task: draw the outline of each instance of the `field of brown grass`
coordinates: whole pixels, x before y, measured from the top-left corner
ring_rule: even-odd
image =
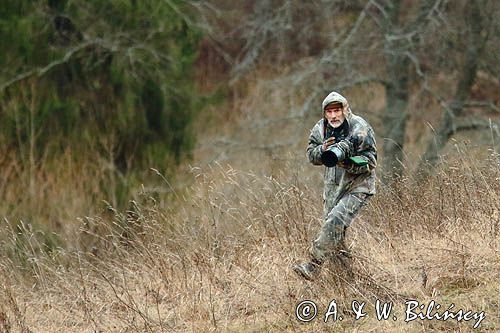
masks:
[[[470,331],[475,322],[417,320],[404,323],[404,300],[416,299],[425,304],[433,300],[447,308],[452,303],[458,308],[486,313],[476,332],[494,332],[500,330],[499,309],[499,191],[498,156],[492,156],[480,166],[465,158],[443,168],[427,183],[416,186],[404,180],[391,190],[381,189],[348,232],[348,242],[352,252],[350,269],[331,262],[315,282],[306,282],[295,276],[289,267],[296,261],[304,258],[310,241],[319,227],[321,214],[320,189],[309,186],[315,182],[305,176],[304,165],[283,165],[282,172],[273,178],[214,164],[205,169],[191,169],[192,185],[184,191],[175,193],[177,207],[161,207],[153,198],[144,196],[127,212],[115,212],[111,222],[99,217],[84,219],[75,240],[94,244],[85,251],[56,250],[46,255],[39,251],[43,246],[29,228],[13,231],[2,246],[16,250],[9,260],[2,257],[0,276],[1,281],[0,326],[4,332],[307,332],[315,331],[351,332],[427,332],[436,331],[463,332]],[[295,316],[295,305],[304,300],[312,300],[318,304],[318,317],[310,323],[301,323]],[[376,321],[374,305],[376,299],[394,304],[397,320]],[[344,320],[325,323],[321,319],[332,299],[337,301],[339,312],[344,314]],[[366,303],[367,318],[356,320],[348,312],[354,300]],[[13,258],[24,258],[23,270]]]

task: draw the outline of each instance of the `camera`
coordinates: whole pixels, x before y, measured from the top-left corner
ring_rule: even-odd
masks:
[[[322,153],[321,158],[322,163],[327,167],[334,167],[338,162],[342,161],[347,157],[344,151],[334,144],[330,146]]]
[[[334,144],[329,146],[326,150],[322,153],[321,158],[322,163],[327,167],[334,167],[338,162],[342,161],[346,158],[348,158],[347,154],[345,153],[345,149],[341,149],[339,143],[346,139],[346,135],[345,131],[337,129],[337,130],[334,129],[332,133],[328,133],[327,137],[335,136]]]

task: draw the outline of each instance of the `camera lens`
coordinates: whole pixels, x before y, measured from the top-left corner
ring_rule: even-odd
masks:
[[[328,167],[333,167],[339,162],[337,161],[341,161],[344,159],[344,155],[342,150],[337,147],[330,147],[322,153],[321,158],[323,164]]]

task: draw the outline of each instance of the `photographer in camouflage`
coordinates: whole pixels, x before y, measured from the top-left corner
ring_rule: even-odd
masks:
[[[376,144],[373,129],[364,119],[352,113],[346,98],[336,92],[331,92],[322,102],[323,118],[315,124],[311,132],[307,149],[307,156],[312,165],[325,165],[324,186],[324,222],[318,236],[313,242],[310,251],[311,261],[293,266],[294,271],[310,281],[319,271],[322,264],[329,258],[334,259],[341,255],[347,255],[344,246],[345,231],[361,208],[375,192],[375,172],[377,156]]]

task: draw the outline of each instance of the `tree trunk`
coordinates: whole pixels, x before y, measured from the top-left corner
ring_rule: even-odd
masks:
[[[391,54],[389,61],[389,81],[386,87],[386,101],[387,105],[385,113],[383,116],[384,126],[384,138],[383,147],[384,157],[382,165],[384,183],[394,178],[402,176],[404,170],[403,163],[404,154],[403,150],[406,128],[407,115],[406,110],[408,103],[409,96],[408,92],[409,58],[402,54]]]
[[[408,103],[408,85],[410,64],[409,59],[406,54],[407,48],[407,40],[398,36],[403,30],[399,23],[399,18],[401,5],[400,1],[394,1],[390,9],[386,24],[386,29],[385,38],[386,42],[384,47],[387,59],[387,66],[388,78],[386,86],[386,109],[383,117],[384,127],[383,138],[384,136],[383,146],[384,158],[382,162],[382,178],[385,183],[390,182],[393,178],[401,176],[404,170],[403,163],[403,150],[407,119],[406,110]]]
[[[462,116],[464,109],[464,104],[470,96],[471,88],[475,80],[481,54],[484,48],[485,43],[485,39],[482,35],[483,25],[483,19],[480,12],[481,4],[479,1],[469,1],[464,9],[464,22],[466,23],[467,35],[467,49],[455,92],[454,97],[445,112],[442,123],[432,139],[430,140],[417,170],[418,175],[418,179],[423,180],[429,176],[439,161],[439,154],[453,134],[457,132],[456,123],[456,118]]]
[[[407,107],[409,103],[409,82],[411,70],[411,59],[410,59],[416,39],[420,38],[421,30],[429,21],[435,8],[439,3],[433,0],[427,0],[420,2],[418,13],[408,24],[408,19],[401,19],[402,9],[405,5],[403,1],[397,0],[390,3],[385,21],[385,48],[387,63],[388,82],[386,86],[386,109],[383,116],[384,126],[384,139],[383,146],[384,158],[382,162],[382,179],[385,184],[389,183],[394,179],[401,177],[404,172],[404,146],[407,118]]]

